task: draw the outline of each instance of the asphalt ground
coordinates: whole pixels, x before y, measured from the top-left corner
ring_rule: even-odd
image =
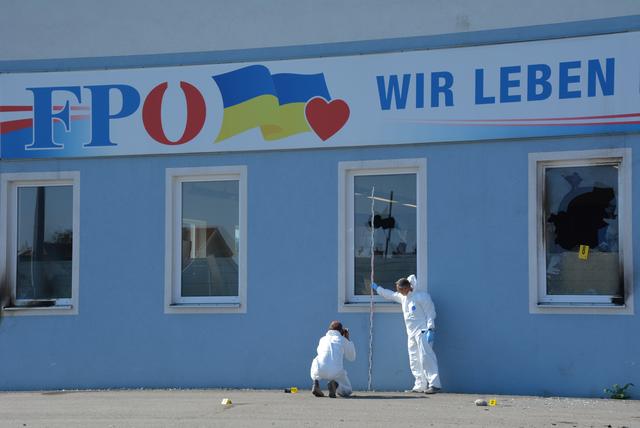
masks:
[[[88,391],[0,392],[0,427],[45,427],[49,428],[98,427],[382,427],[576,427],[640,427],[640,400],[552,398],[517,396],[483,396],[444,393],[429,395],[399,392],[355,392],[352,398],[316,398],[306,389],[293,394],[278,390],[122,390]],[[474,401],[480,398],[497,401],[495,406],[475,406]],[[228,406],[220,404],[226,397],[233,403]]]

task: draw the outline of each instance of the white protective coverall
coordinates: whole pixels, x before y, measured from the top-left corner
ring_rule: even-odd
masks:
[[[408,350],[410,366],[415,382],[413,389],[417,391],[423,391],[430,387],[441,388],[441,384],[439,379],[437,359],[432,347],[427,341],[426,336],[427,330],[435,330],[434,322],[436,315],[435,307],[428,292],[420,287],[414,275],[409,275],[408,279],[412,285],[413,291],[405,296],[398,292],[394,292],[381,287],[376,288],[376,292],[386,299],[395,301],[401,304],[408,337]]]
[[[349,396],[352,392],[352,388],[346,371],[343,367],[343,357],[350,361],[354,361],[356,357],[355,348],[351,341],[343,337],[339,331],[333,330],[329,330],[324,337],[320,339],[317,349],[317,355],[312,362],[310,373],[312,380],[317,380],[324,379],[328,381],[334,380],[338,383],[337,394],[344,397]]]

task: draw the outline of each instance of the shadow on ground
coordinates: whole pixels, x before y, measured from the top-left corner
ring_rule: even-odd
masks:
[[[368,399],[377,400],[410,399],[425,399],[430,398],[424,395],[414,395],[410,396],[406,395],[365,395],[360,394],[356,395],[353,395],[347,398],[352,399]]]

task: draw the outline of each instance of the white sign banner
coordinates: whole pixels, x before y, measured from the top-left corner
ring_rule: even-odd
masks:
[[[640,132],[640,32],[487,46],[370,55],[251,63],[92,71],[8,74],[0,75],[0,157],[4,159],[132,155],[334,147],[464,141],[604,133]]]

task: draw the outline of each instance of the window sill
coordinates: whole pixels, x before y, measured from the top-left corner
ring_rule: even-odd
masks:
[[[370,302],[344,302],[339,305],[338,312],[370,312]],[[379,312],[384,313],[388,312],[393,313],[399,313],[402,311],[401,307],[398,303],[392,302],[387,301],[381,302],[374,301],[374,312]]]
[[[629,305],[620,305],[608,303],[586,303],[582,302],[578,303],[572,303],[568,302],[557,303],[540,302],[530,308],[530,313],[535,314],[596,314],[621,315],[634,315],[633,307]]]
[[[38,315],[77,315],[77,308],[72,305],[55,305],[53,306],[11,306],[3,308],[3,310],[7,316]]]
[[[165,307],[165,314],[192,314],[215,313],[246,313],[246,307],[238,303],[192,303],[178,304],[174,303]]]
[[[617,304],[606,302],[595,302],[591,303],[587,302],[539,302],[538,305],[539,306],[547,307],[545,306],[565,307],[597,307],[618,308],[622,308],[626,306],[623,304]]]

